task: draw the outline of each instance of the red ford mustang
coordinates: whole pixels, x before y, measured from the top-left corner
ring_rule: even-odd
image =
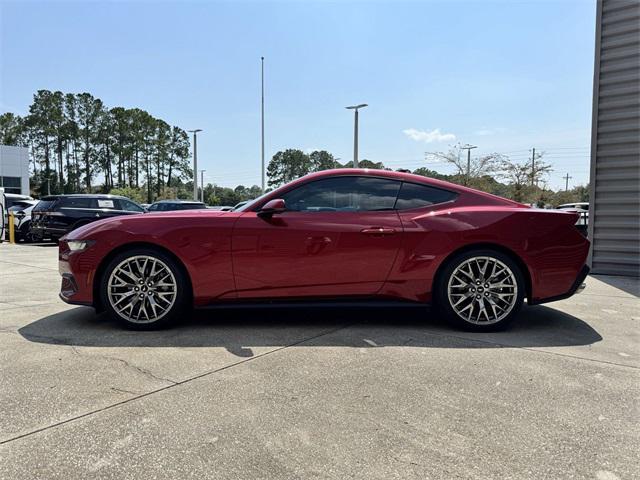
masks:
[[[283,186],[231,212],[199,210],[135,215],[98,221],[74,230],[60,241],[59,264],[62,277],[61,298],[68,303],[94,306],[135,329],[159,328],[180,319],[181,312],[192,306],[203,307],[231,302],[302,300],[381,300],[435,305],[455,325],[479,331],[503,327],[515,317],[524,300],[533,305],[566,298],[581,290],[589,269],[585,264],[590,242],[575,228],[577,213],[533,209],[512,201],[464,187],[411,174],[375,170],[343,169],[311,174]]]

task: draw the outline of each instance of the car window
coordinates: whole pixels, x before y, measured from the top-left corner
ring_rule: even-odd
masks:
[[[418,208],[434,204],[446,202],[454,199],[458,196],[456,193],[441,189],[424,185],[403,182],[395,207],[398,210],[402,210]]]
[[[281,196],[285,201],[287,210],[312,212],[327,211],[366,211],[389,210],[393,209],[400,186],[400,181],[369,177],[344,176],[324,179],[305,184]]]
[[[148,207],[148,211],[158,211],[160,206],[159,204],[152,204],[152,205]]]
[[[61,199],[60,206],[62,208],[96,208],[91,205],[92,201],[92,198],[74,197],[66,197]]]
[[[200,203],[185,203],[181,205],[181,209],[185,210],[194,209],[202,209],[207,207],[204,204]]]
[[[119,206],[117,204],[117,200],[113,199],[106,198],[97,198],[99,199],[95,199],[94,206],[93,208],[106,209],[119,209]]]
[[[58,199],[53,199],[51,200],[40,200],[36,205],[34,208],[34,211],[42,211],[51,209],[56,203]]]
[[[135,212],[143,212],[144,210],[143,208],[133,202],[129,200],[124,199],[120,199],[119,201],[121,206],[121,210]]]

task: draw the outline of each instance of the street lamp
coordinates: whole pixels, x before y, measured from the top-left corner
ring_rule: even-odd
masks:
[[[354,117],[354,148],[353,167],[358,169],[358,112],[360,108],[363,108],[369,106],[366,104],[358,104],[360,105],[347,106],[346,109],[353,109],[355,114]]]
[[[194,160],[193,169],[194,174],[193,177],[194,180],[193,185],[193,195],[194,201],[198,201],[198,186],[197,175],[198,171],[197,166],[197,133],[202,131],[202,129],[195,129],[193,130],[189,130],[190,133],[193,133],[193,147],[194,145],[193,162]]]

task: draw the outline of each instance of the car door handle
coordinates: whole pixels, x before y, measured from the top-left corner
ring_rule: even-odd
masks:
[[[370,227],[361,230],[361,233],[369,235],[380,235],[378,236],[387,235],[391,235],[396,233],[396,230],[394,228],[382,227]]]

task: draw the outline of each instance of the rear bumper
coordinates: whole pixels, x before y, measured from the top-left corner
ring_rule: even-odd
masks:
[[[577,293],[581,293],[586,288],[586,284],[584,282],[590,270],[589,266],[584,265],[580,271],[573,284],[569,291],[563,294],[555,296],[540,299],[536,299],[528,302],[529,305],[534,305],[552,302],[562,300],[570,297]]]

